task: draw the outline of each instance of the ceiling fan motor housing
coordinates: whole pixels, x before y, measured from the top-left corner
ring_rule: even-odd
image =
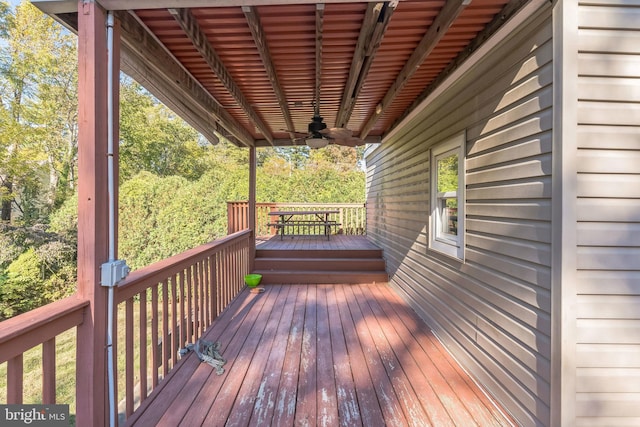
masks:
[[[327,125],[323,122],[323,118],[317,115],[312,118],[312,122],[309,123],[308,128],[309,133],[315,137],[321,138],[322,136],[319,132],[327,128]]]

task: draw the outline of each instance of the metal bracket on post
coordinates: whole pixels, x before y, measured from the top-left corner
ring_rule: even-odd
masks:
[[[101,285],[105,287],[115,287],[117,283],[124,279],[129,273],[130,269],[125,260],[114,260],[101,265]]]

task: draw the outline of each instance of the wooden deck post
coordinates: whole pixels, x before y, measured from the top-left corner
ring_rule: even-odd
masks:
[[[107,424],[108,407],[107,398],[105,341],[107,312],[107,290],[100,285],[100,267],[108,258],[108,253],[107,108],[107,69],[106,14],[94,1],[79,1],[78,6],[78,123],[79,127],[78,146],[78,295],[91,301],[82,324],[78,327],[76,387],[77,397],[76,425],[99,426]],[[119,67],[118,49],[115,49],[115,98],[114,105],[117,106]],[[117,111],[116,107],[114,125],[118,129]],[[116,34],[115,38],[117,46],[120,38]],[[117,150],[114,160],[117,166]],[[117,142],[117,130],[114,135]]]
[[[251,231],[249,253],[249,271],[253,271],[255,257],[256,245],[255,241],[256,237],[256,163],[257,159],[255,146],[249,148],[249,195],[248,218],[248,226]]]

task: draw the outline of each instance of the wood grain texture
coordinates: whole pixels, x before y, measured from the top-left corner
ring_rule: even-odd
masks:
[[[188,354],[150,396],[128,425],[155,425],[174,426],[270,425],[277,426],[310,425],[344,426],[423,425],[508,426],[513,424],[453,360],[421,319],[385,284],[364,285],[269,285],[263,294],[253,294],[245,290],[215,322],[205,335],[206,340],[222,342],[222,355],[227,359],[224,375],[217,376],[209,365],[199,362],[194,354]]]

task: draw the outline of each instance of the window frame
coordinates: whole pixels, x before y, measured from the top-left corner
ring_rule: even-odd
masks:
[[[430,183],[430,222],[429,245],[430,249],[464,261],[465,233],[465,227],[464,223],[465,211],[465,161],[466,133],[462,132],[431,148],[430,161],[431,176]],[[438,161],[454,154],[458,156],[458,170],[457,191],[439,194],[438,189]],[[453,198],[457,199],[457,235],[453,236],[443,232],[442,214],[440,208],[442,201]]]

